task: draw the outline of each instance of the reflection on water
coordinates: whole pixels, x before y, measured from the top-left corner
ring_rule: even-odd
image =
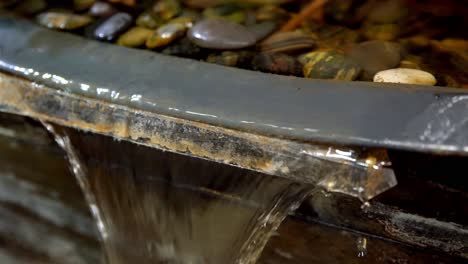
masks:
[[[312,189],[308,186],[286,180],[203,160],[157,150],[122,141],[116,141],[108,137],[92,135],[67,129],[48,126],[50,130],[55,132],[57,142],[66,150],[73,169],[85,192],[101,232],[109,263],[255,263],[272,232],[276,229],[289,212],[297,207]]]

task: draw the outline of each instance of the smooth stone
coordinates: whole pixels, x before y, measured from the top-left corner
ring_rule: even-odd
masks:
[[[75,10],[80,11],[82,11],[90,8],[96,1],[97,0],[73,0],[73,3]]]
[[[138,47],[144,45],[149,38],[150,38],[153,33],[153,31],[149,29],[137,26],[132,28],[119,37],[118,41],[117,39],[117,44],[120,45],[130,47]]]
[[[401,59],[401,55],[402,51],[401,46],[397,43],[390,42],[384,41],[368,41],[359,44],[351,49],[348,53],[348,57],[361,66],[363,71],[362,80],[372,80],[373,76],[378,72],[384,70],[394,68],[399,65]]]
[[[118,3],[124,4],[130,6],[134,6],[136,4],[137,0],[108,0],[109,2]]]
[[[208,19],[205,19],[195,24],[188,32],[188,38],[196,44],[201,47],[215,49],[238,49],[248,47],[254,45],[257,41],[256,35],[249,31],[246,27],[236,23],[222,19],[216,18],[212,18]]]
[[[157,17],[163,20],[163,21],[167,21],[177,16],[182,10],[181,3],[177,0],[158,0],[153,6],[151,10],[154,14]]]
[[[283,23],[289,19],[290,18],[290,14],[285,10],[276,5],[264,5],[259,8],[256,13],[256,20],[260,22],[265,21],[272,21],[278,23]]]
[[[96,17],[106,17],[115,14],[117,11],[118,13],[117,9],[110,4],[106,2],[101,1],[97,1],[99,2],[96,2],[91,6],[89,11],[89,15]]]
[[[252,61],[252,66],[253,70],[283,75],[287,75],[300,76],[302,73],[302,65],[295,57],[280,53],[260,53],[255,55]]]
[[[333,50],[328,51],[317,51],[311,52],[301,56],[298,60],[304,65],[303,70],[304,76],[308,78],[321,79],[332,79],[339,80],[352,81],[356,79],[361,72],[361,68],[355,63],[350,60],[343,54]]]
[[[15,7],[14,12],[15,12],[26,15],[33,15],[38,13],[46,9],[47,5],[46,1],[44,0],[25,0]]]
[[[206,18],[222,18],[233,22],[240,23],[244,23],[246,19],[247,15],[247,14],[244,9],[243,9],[238,5],[234,3],[226,3],[228,4],[221,5],[214,7],[205,9],[203,12],[203,16]]]
[[[363,34],[367,39],[371,40],[375,40],[388,41],[395,40],[400,35],[401,29],[400,25],[396,24],[368,24],[363,27]]]
[[[145,11],[137,17],[136,22],[137,25],[143,27],[149,28],[151,29],[155,29],[164,24],[164,22],[160,17],[159,19],[156,15],[149,11]]]
[[[277,33],[264,40],[260,45],[260,49],[262,52],[277,53],[292,53],[302,51],[309,49],[310,50],[315,47],[316,43],[314,39],[310,36],[306,34],[299,32],[293,32],[283,32]]]
[[[248,30],[256,36],[257,40],[258,41],[262,40],[267,37],[271,34],[278,28],[277,24],[271,21],[265,21],[248,27]]]
[[[427,85],[434,86],[437,82],[434,76],[430,73],[420,70],[416,69],[398,68],[394,68],[396,69],[391,69],[378,72],[373,78],[374,82],[395,83],[411,84],[420,85]]]
[[[175,40],[179,38],[183,37],[187,29],[187,27],[181,23],[170,23],[165,25],[164,25],[157,29],[150,37],[146,42],[146,46],[151,49],[160,48],[166,46]]]
[[[168,55],[188,58],[197,59],[202,59],[206,58],[207,54],[207,50],[200,47],[195,44],[186,37],[183,38],[170,46],[169,46],[162,50],[162,53]]]
[[[121,12],[113,15],[96,27],[93,33],[94,38],[101,40],[108,41],[113,41],[118,37],[130,27],[133,21],[132,17],[126,13]]]
[[[206,61],[212,63],[218,64],[226,66],[230,66],[234,67],[235,66],[243,68],[247,68],[250,64],[254,55],[254,53],[250,51],[225,51],[220,54],[212,54],[207,57]]]
[[[379,23],[383,24],[394,23],[398,22],[404,18],[408,14],[408,10],[403,0],[380,0],[372,9],[367,18],[368,21],[374,23]]]
[[[69,30],[74,30],[86,26],[92,22],[92,18],[88,16],[78,15],[68,13],[52,12],[45,12],[47,13],[42,13],[37,16],[37,20],[39,24],[52,29]]]

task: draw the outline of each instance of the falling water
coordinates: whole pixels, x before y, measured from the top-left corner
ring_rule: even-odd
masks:
[[[99,228],[108,263],[255,263],[270,236],[290,211],[295,209],[311,191],[310,186],[289,181],[285,179],[263,175],[250,171],[205,160],[162,151],[94,134],[89,134],[46,124],[49,131],[53,132],[57,142],[66,152],[72,168],[83,190]]]

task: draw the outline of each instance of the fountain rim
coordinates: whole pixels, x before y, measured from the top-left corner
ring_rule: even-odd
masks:
[[[464,133],[468,111],[468,90],[410,85],[316,80],[268,74],[210,64],[198,61],[167,56],[148,51],[138,50],[102,43],[65,33],[52,31],[23,20],[3,14],[0,18],[0,33],[6,41],[0,42],[0,70],[5,72],[57,90],[135,109],[244,132],[306,144],[317,142],[328,144],[380,147],[434,153],[468,155],[468,134]],[[132,62],[145,62],[147,66],[132,70]],[[35,78],[36,73],[40,76],[49,75],[48,80]],[[113,98],[115,94],[121,95],[118,99]],[[91,72],[100,69],[99,73]],[[76,84],[70,85],[73,80]]]

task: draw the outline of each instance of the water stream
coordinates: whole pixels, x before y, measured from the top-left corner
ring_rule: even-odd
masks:
[[[310,186],[200,159],[187,157],[97,135],[78,132],[74,130],[46,125],[49,130],[54,133],[57,142],[66,152],[72,169],[78,180],[97,223],[106,252],[107,262],[114,263],[255,263],[270,236],[290,211],[295,209],[312,190]]]

